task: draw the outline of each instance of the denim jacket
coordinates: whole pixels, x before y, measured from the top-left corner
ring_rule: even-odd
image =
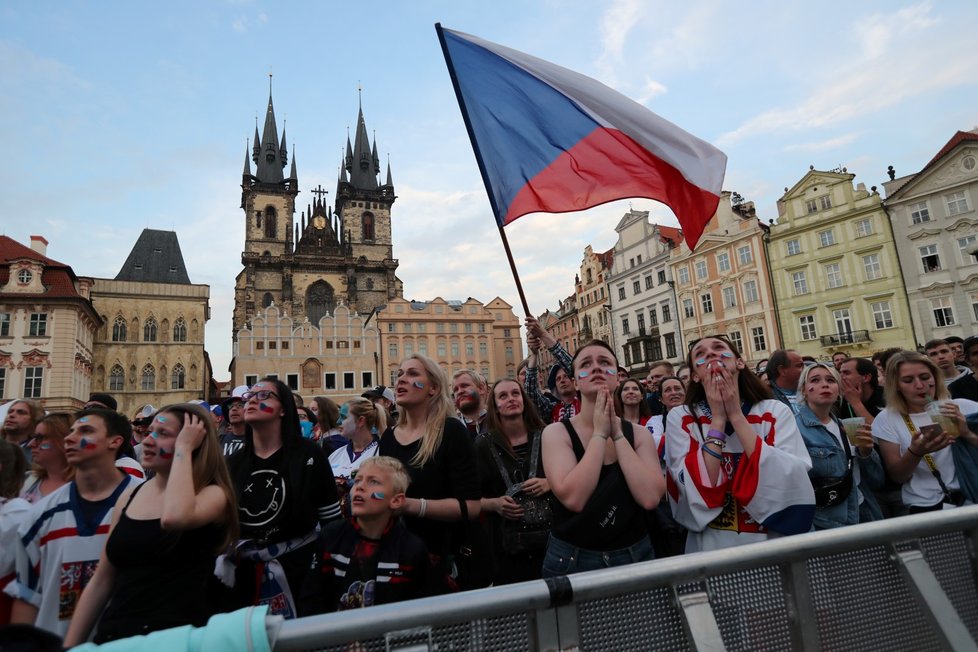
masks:
[[[878,454],[874,449],[867,458],[860,457],[858,450],[854,446],[852,452],[854,461],[859,464],[861,478],[859,487],[864,499],[862,507],[858,504],[858,495],[854,487],[846,501],[832,507],[817,508],[814,520],[814,529],[819,530],[881,519],[882,515],[873,495],[873,490],[879,488],[884,483],[884,474]],[[847,466],[846,454],[839,441],[820,421],[806,404],[799,404],[796,420],[812,461],[812,467],[809,472],[810,478],[840,478],[844,476]],[[841,423],[833,416],[841,432],[845,436]]]

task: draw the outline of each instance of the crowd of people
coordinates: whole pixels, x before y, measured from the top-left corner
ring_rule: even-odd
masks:
[[[654,362],[645,378],[631,378],[606,342],[586,342],[571,356],[529,316],[526,323],[529,352],[516,376],[490,383],[477,372],[463,369],[449,378],[440,365],[420,354],[401,360],[394,387],[377,387],[341,405],[321,396],[306,403],[277,378],[239,387],[219,407],[198,403],[141,408],[130,419],[118,412],[113,396],[94,393],[81,411],[45,413],[35,400],[15,400],[7,406],[0,456],[0,623],[32,625],[63,638],[65,646],[116,640],[180,625],[203,625],[212,614],[260,604],[285,617],[331,612],[480,587],[551,577],[978,502],[978,337],[927,342],[924,353],[890,349],[867,359],[838,354],[824,363],[784,349],[751,368],[731,341],[717,334],[691,342],[684,365]],[[557,362],[542,375],[536,364],[544,347]]]

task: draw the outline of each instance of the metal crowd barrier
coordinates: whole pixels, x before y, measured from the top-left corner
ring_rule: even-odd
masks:
[[[273,651],[326,650],[338,652],[504,650],[533,652],[555,650],[803,650],[813,652],[823,650],[978,650],[978,505],[795,536],[722,550],[670,558],[605,570],[282,622]]]

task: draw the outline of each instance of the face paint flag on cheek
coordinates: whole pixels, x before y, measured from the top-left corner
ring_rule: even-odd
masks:
[[[696,366],[702,366],[706,364],[706,359],[704,358],[700,358],[695,361]]]
[[[260,411],[270,414],[274,413],[275,409],[271,406],[265,403],[260,403],[259,406]]]
[[[419,381],[414,381],[413,384],[416,388],[420,389],[424,389],[424,387],[425,387],[423,383]]]
[[[52,448],[52,444],[48,442],[44,442],[39,445],[39,449],[42,450],[49,450]]]
[[[610,368],[610,367],[605,369],[605,373],[610,376],[617,376],[617,369],[615,368]]]
[[[83,450],[91,450],[97,447],[95,443],[83,437],[79,441],[79,448]]]
[[[370,495],[372,499],[378,500],[382,500],[385,498],[385,494],[382,492],[372,492]]]
[[[160,458],[165,460],[172,459],[174,455],[173,451],[169,451],[161,447],[157,450],[159,450],[159,454]]]
[[[580,379],[586,378],[589,376],[589,372],[585,370],[582,370],[578,372],[578,378],[582,378]]]

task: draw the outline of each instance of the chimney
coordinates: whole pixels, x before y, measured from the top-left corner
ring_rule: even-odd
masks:
[[[46,257],[46,253],[48,242],[42,235],[31,235],[30,238],[31,243],[30,248],[34,251]]]

